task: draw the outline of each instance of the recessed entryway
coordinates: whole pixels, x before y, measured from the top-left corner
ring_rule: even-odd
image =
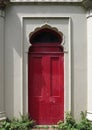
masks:
[[[29,48],[28,59],[28,109],[30,117],[36,120],[37,124],[43,125],[44,124],[56,124],[59,120],[63,120],[64,118],[64,50],[62,44],[62,38],[64,37],[54,30],[50,28],[43,28],[32,34],[32,35],[30,38],[30,43],[33,45]]]

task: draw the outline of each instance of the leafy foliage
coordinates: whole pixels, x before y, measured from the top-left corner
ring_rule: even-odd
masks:
[[[92,124],[86,117],[86,112],[84,113],[85,112],[81,112],[81,119],[77,126],[79,130],[92,130]]]
[[[0,130],[30,130],[31,127],[32,129],[35,124],[35,121],[31,119],[29,119],[28,115],[20,115],[20,118],[19,119],[15,118],[11,120],[7,119],[3,121],[0,122]]]
[[[56,124],[58,124],[58,128],[62,130],[77,130],[76,127],[77,123],[76,125],[76,122],[72,116],[70,112],[66,112],[66,117],[64,122],[60,121]]]
[[[92,124],[86,117],[86,112],[81,112],[80,116],[81,114],[81,120],[78,122],[75,121],[75,120],[72,116],[70,112],[67,112],[66,115],[65,121],[64,122],[60,121],[57,123],[58,127],[58,129],[63,130],[92,130]]]
[[[81,112],[81,117],[80,121],[76,122],[72,115],[71,116],[71,112],[66,112],[66,114],[65,121],[62,121],[60,120],[55,127],[53,124],[52,128],[54,129],[65,130],[92,130],[92,122],[89,121],[86,117],[86,112]],[[7,119],[3,121],[0,122],[0,130],[30,130],[31,128],[40,129],[48,129],[49,127],[50,126],[46,126],[42,127],[44,126],[37,127],[39,126],[35,126],[35,121],[31,119],[29,119],[28,115],[20,115],[20,118],[19,119],[15,118],[11,120]]]

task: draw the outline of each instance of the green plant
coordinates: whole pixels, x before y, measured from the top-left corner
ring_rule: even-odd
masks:
[[[66,112],[66,114],[65,121],[59,121],[57,124],[59,129],[64,130],[77,130],[76,125],[77,125],[74,119],[71,114],[71,112]]]
[[[7,119],[5,120],[0,122],[0,130],[30,130],[30,128],[33,128],[35,124],[35,121],[31,119],[30,120],[28,115],[20,115],[20,118],[19,119],[15,118],[11,120]]]
[[[87,117],[87,113],[85,112],[81,112],[80,116],[81,114],[81,119],[79,123],[77,124],[77,128],[80,130],[92,130],[92,123],[85,117]]]
[[[66,115],[65,121],[59,121],[57,124],[59,129],[62,130],[92,130],[92,124],[86,117],[86,112],[81,112],[80,116],[81,114],[81,118],[79,122],[76,122],[75,120],[72,116],[70,112],[67,112]]]
[[[9,119],[7,118],[6,120],[2,121],[0,121],[0,130],[9,130],[10,126],[11,128],[11,123]]]

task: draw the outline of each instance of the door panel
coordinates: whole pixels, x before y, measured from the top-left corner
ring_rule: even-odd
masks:
[[[50,121],[53,125],[53,122],[56,124],[59,120],[64,118],[64,112],[63,114],[64,108],[64,90],[63,85],[64,87],[64,83],[63,74],[64,76],[63,67],[63,56],[61,55],[52,55],[54,56],[50,56],[50,62],[51,60],[50,65],[51,69],[50,67],[51,73],[50,72],[51,78],[50,83],[51,81],[50,87],[50,91],[49,89],[50,94],[49,98],[50,108],[50,118],[51,116]]]
[[[59,96],[60,94],[60,88],[55,86],[60,86],[60,68],[59,61],[59,57],[51,57],[50,61],[51,61],[50,65],[51,69],[50,67],[51,74],[50,72],[51,77],[51,81],[50,81],[51,83],[50,88],[51,86],[50,91],[50,95],[53,96]]]
[[[28,69],[29,67],[28,74],[28,82],[29,90],[28,88],[29,102],[29,111],[30,117],[31,117],[36,120],[37,124],[56,124],[59,120],[63,120],[64,118],[64,70],[63,66],[64,68],[63,62],[64,64],[63,54],[58,54],[54,53],[56,54],[29,54],[28,59]]]

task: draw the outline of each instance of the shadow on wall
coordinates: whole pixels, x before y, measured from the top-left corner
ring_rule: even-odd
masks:
[[[22,44],[21,27],[21,22],[16,13],[15,10],[11,9],[14,7],[8,7],[7,9],[6,7],[6,12],[5,29],[5,104],[6,114],[9,118],[10,117],[20,114],[15,112],[17,111],[21,112],[22,107],[21,102],[21,95],[20,91],[22,87]]]

